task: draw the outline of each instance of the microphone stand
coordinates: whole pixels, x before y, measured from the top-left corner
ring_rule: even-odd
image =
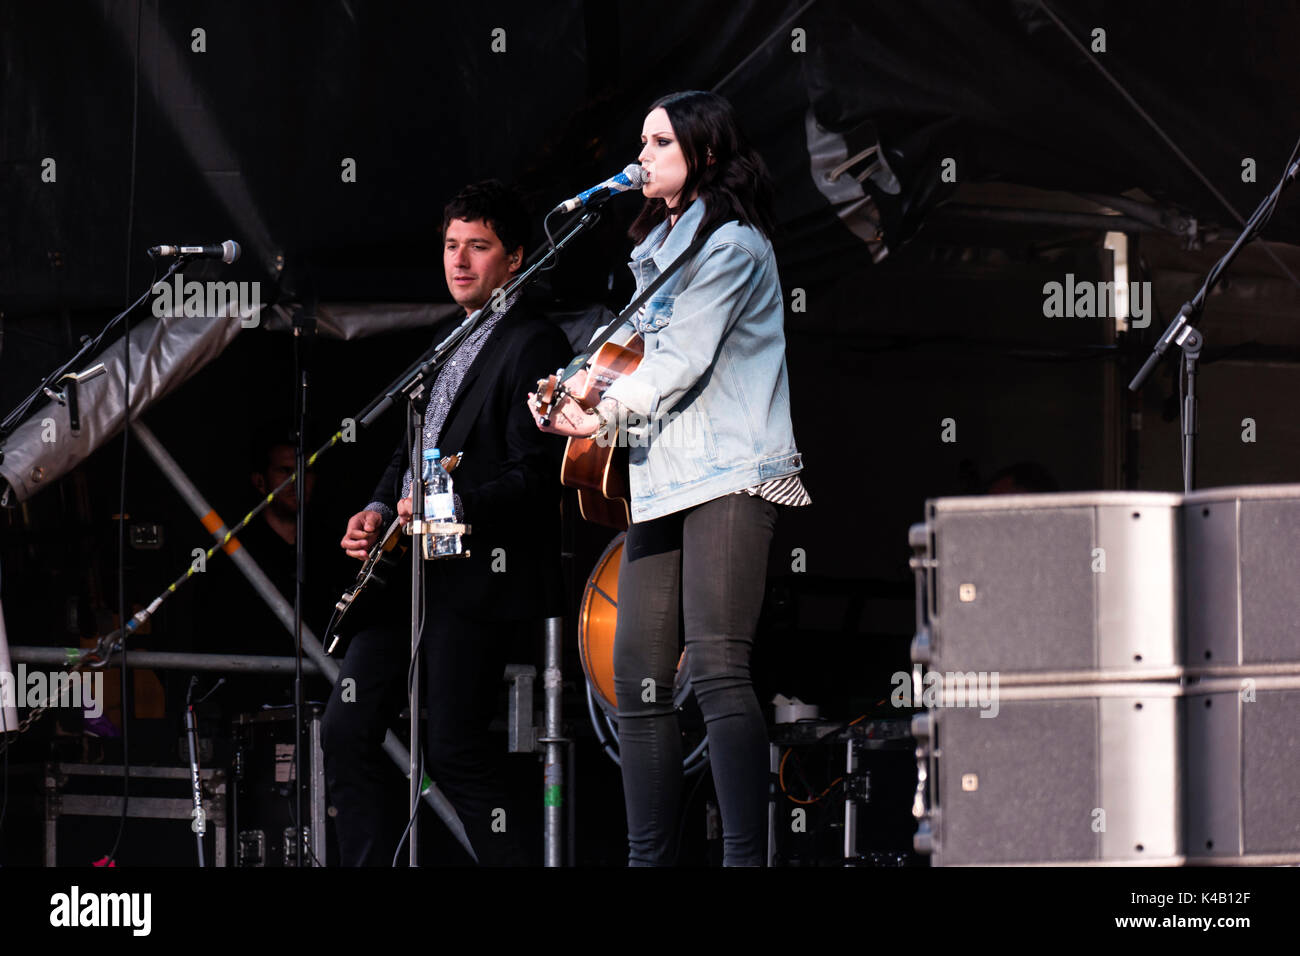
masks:
[[[37,400],[43,395],[49,395],[57,401],[64,395],[72,402],[71,415],[74,429],[79,427],[79,414],[75,394],[76,383],[89,380],[103,370],[92,369],[79,374],[69,374],[71,370],[81,365],[99,346],[103,339],[152,293],[157,285],[166,283],[169,278],[189,260],[190,256],[177,256],[163,277],[152,281],[144,293],[107,323],[95,337],[83,337],[81,347],[73,357],[45,377],[39,385],[0,422],[0,445],[20,426]],[[130,410],[126,408],[125,413],[128,423],[130,418]],[[64,389],[56,389],[56,384],[64,384]],[[0,448],[0,462],[4,451]]]
[[[419,528],[423,519],[423,496],[422,449],[425,407],[428,400],[426,388],[431,387],[441,369],[464,339],[515,292],[530,283],[538,272],[550,267],[561,249],[575,237],[598,221],[599,211],[588,205],[581,216],[556,242],[548,244],[544,254],[516,276],[484,306],[469,315],[457,328],[418,359],[366,407],[357,420],[367,428],[403,395],[409,406],[406,437],[411,469],[412,521],[410,527]],[[418,655],[423,597],[423,563],[419,547],[413,549],[411,581],[411,671],[409,794],[409,862],[412,867],[419,866],[418,827],[418,806],[423,787],[419,718],[420,680]]]
[[[198,867],[206,867],[203,840],[206,828],[202,805],[202,790],[200,770],[198,758],[198,741],[193,699],[193,693],[199,678],[192,674],[186,693],[185,723],[189,754],[193,809],[192,813],[193,819],[192,827],[196,838]]]
[[[408,669],[410,698],[409,703],[409,809],[408,857],[410,868],[419,867],[419,835],[418,804],[423,787],[422,754],[420,740],[421,684],[419,646],[422,627],[423,583],[423,565],[420,552],[416,549],[412,555],[411,578],[411,651]],[[408,392],[409,412],[406,418],[406,436],[411,472],[412,522],[417,528],[423,519],[424,492],[422,444],[426,403],[424,382],[417,380]]]
[[[1127,387],[1131,392],[1137,392],[1171,344],[1177,344],[1183,351],[1188,384],[1182,411],[1182,457],[1184,494],[1193,490],[1198,407],[1195,390],[1197,365],[1204,342],[1204,335],[1191,324],[1202,314],[1208,293],[1245,245],[1255,238],[1268,220],[1282,193],[1300,174],[1300,161],[1295,160],[1300,147],[1298,143],[1287,162],[1283,177],[1270,195],[1261,202],[1234,243],[1210,271],[1192,300],[1183,304],[1155,346],[1152,353]]]
[[[295,381],[295,473],[297,477],[296,501],[294,626],[295,658],[294,682],[295,776],[295,799],[294,834],[296,867],[303,867],[303,847],[305,826],[303,821],[304,769],[303,725],[304,721],[302,620],[305,561],[306,453],[305,444],[309,381],[307,362],[316,328],[314,303],[310,299],[308,304],[295,310],[293,318]]]
[[[199,761],[199,747],[195,707],[201,704],[226,682],[226,678],[222,677],[198,702],[193,701],[193,695],[199,681],[198,675],[192,675],[186,693],[185,724],[189,755],[191,780],[192,806],[192,828],[196,836],[198,865],[201,869],[206,866],[203,839],[206,832],[206,819],[202,804],[202,785]]]

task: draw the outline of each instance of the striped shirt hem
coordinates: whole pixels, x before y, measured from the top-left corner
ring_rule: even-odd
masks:
[[[795,474],[769,480],[737,492],[759,497],[775,504],[796,507],[810,505],[812,501],[798,474]]]

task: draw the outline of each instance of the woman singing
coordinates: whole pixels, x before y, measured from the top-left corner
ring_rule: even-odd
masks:
[[[627,423],[632,516],[622,555],[614,661],[622,767],[629,831],[630,865],[672,865],[682,782],[681,741],[672,699],[681,612],[692,685],[706,721],[711,765],[724,828],[724,865],[757,866],[764,862],[767,809],[768,741],[764,718],[750,680],[750,661],[778,505],[810,504],[798,474],[803,466],[792,433],[784,339],[782,294],[771,242],[773,188],[765,165],[740,131],[730,104],[715,94],[694,91],[672,94],[655,102],[644,120],[639,161],[646,175],[645,204],[629,233],[636,242],[630,265],[640,293],[702,233],[709,236],[702,249],[661,287],[629,323],[645,342],[641,365],[609,387],[592,413],[566,397],[545,430],[587,438],[618,422]]]

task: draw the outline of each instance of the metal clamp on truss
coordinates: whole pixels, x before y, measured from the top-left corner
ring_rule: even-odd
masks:
[[[81,433],[80,408],[78,386],[94,379],[107,372],[104,363],[99,363],[79,373],[68,372],[58,379],[55,387],[44,386],[43,391],[53,401],[68,408],[70,430],[75,435]]]

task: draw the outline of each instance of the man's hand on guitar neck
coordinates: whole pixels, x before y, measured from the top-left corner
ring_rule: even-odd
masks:
[[[349,519],[345,535],[340,543],[346,554],[364,561],[377,542],[383,525],[383,516],[376,512],[367,510],[356,514]],[[399,505],[399,514],[403,503],[406,507],[406,521],[410,518],[410,499],[406,498]]]

